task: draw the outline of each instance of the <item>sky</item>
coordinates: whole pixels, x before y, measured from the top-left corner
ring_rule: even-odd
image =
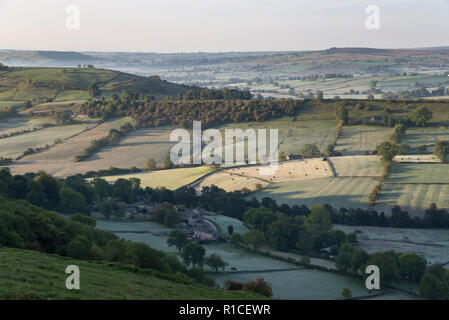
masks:
[[[0,0],[0,49],[80,51],[193,52],[318,50],[333,47],[356,47],[399,48],[449,46],[449,0],[281,0],[88,0]],[[366,12],[368,6],[375,5],[379,11],[378,28],[372,28],[373,11]],[[366,19],[371,20],[371,29],[366,26]]]

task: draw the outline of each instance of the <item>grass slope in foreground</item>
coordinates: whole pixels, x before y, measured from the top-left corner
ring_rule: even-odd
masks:
[[[0,299],[87,299],[156,299],[160,300],[167,299],[262,299],[266,298],[254,293],[239,291],[228,291],[209,288],[204,286],[180,281],[169,275],[165,275],[151,270],[135,270],[131,267],[122,265],[103,262],[88,262],[39,253],[34,251],[6,248],[0,248]],[[65,288],[66,277],[65,270],[68,265],[77,265],[80,269],[80,291],[70,291]]]

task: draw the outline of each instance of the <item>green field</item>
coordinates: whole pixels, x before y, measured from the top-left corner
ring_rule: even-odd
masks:
[[[112,182],[120,178],[126,179],[133,178],[140,178],[142,187],[159,188],[165,187],[167,189],[174,190],[184,186],[192,182],[213,171],[210,167],[204,166],[200,167],[184,168],[152,171],[143,173],[129,174],[114,176],[108,176],[103,178],[106,180]]]
[[[170,134],[173,128],[169,127],[163,127],[159,128],[149,128],[139,129],[126,135],[117,145],[106,147],[86,160],[96,167],[96,162],[100,161],[105,168],[112,166],[122,168],[128,168],[133,167],[144,168],[147,160],[153,158],[161,166],[174,143],[170,142]]]
[[[408,128],[405,135],[400,136],[400,142],[406,143],[408,145],[412,148],[412,151],[416,151],[416,148],[421,145],[426,145],[428,153],[432,153],[434,145],[439,140],[449,140],[449,128],[446,126],[440,125],[442,126],[420,127]]]
[[[382,127],[370,126],[345,126],[341,135],[337,142],[335,150],[340,152],[344,155],[362,155],[368,152],[374,151],[381,142],[386,141],[391,134],[391,129]]]
[[[266,197],[270,197],[278,202],[278,204],[299,205],[305,205],[310,207],[315,204],[329,204],[336,208],[344,207],[349,208],[367,208],[369,194],[377,183],[377,180],[369,178],[321,178],[301,181],[283,182],[272,185],[260,191],[256,192],[251,195],[260,200]]]
[[[243,130],[250,128],[255,129],[277,129],[278,133],[279,151],[288,154],[292,153],[297,154],[303,144],[316,144],[320,150],[324,150],[332,141],[335,136],[335,128],[338,122],[334,120],[321,120],[295,121],[290,117],[284,117],[284,118],[262,122],[254,122],[230,124],[220,128],[223,132],[223,138],[225,129],[235,129],[240,128]],[[269,139],[267,139],[267,148],[269,144]]]
[[[0,139],[0,156],[4,157],[15,158],[23,154],[23,152],[30,148],[36,148],[43,147],[54,144],[57,139],[65,140],[82,132],[92,127],[92,124],[75,124],[73,125],[69,125],[46,128],[38,131],[24,134],[3,139]]]
[[[237,299],[263,299],[263,296],[247,292],[218,290],[195,284],[186,284],[170,276],[157,273],[150,270],[137,272],[131,268],[123,265],[104,262],[87,262],[51,255],[43,254],[33,251],[4,248],[0,248],[0,299],[36,299],[61,300],[65,299],[74,300],[124,300],[199,299],[222,299],[226,300]],[[64,287],[67,276],[65,269],[70,265],[77,265],[80,269],[80,290],[68,290]]]
[[[0,121],[0,135],[6,134],[6,135],[20,132],[24,130],[30,130],[41,127],[45,124],[55,124],[57,119],[53,116],[43,117],[30,118],[25,116],[16,116],[18,117],[13,117],[1,120]]]

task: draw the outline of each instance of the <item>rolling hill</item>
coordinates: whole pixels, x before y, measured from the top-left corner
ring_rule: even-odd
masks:
[[[100,95],[109,97],[115,94],[119,95],[124,90],[129,90],[136,93],[153,95],[157,97],[162,97],[168,95],[175,95],[180,91],[184,92],[192,88],[185,85],[179,85],[162,80],[157,76],[144,77],[117,71],[103,69],[87,68],[53,68],[15,67],[5,71],[0,71],[0,100],[14,100],[18,101],[31,100],[41,100],[50,99],[54,101],[87,99],[91,98],[88,89],[91,84],[96,83],[100,91]]]

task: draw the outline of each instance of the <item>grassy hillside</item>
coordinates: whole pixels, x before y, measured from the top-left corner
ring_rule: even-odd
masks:
[[[101,262],[88,262],[39,253],[34,251],[6,248],[0,248],[0,299],[123,299],[223,299],[227,300],[236,299],[263,299],[264,297],[254,293],[239,291],[227,291],[215,289],[191,283],[187,280],[149,270],[143,271],[124,265]],[[65,270],[68,265],[77,265],[80,269],[80,291],[70,291],[65,288],[66,277]]]
[[[115,94],[119,94],[124,90],[129,90],[141,94],[149,94],[157,96],[171,95],[175,95],[180,91],[186,91],[188,87],[167,82],[162,80],[158,76],[150,77],[144,77],[116,71],[101,69],[71,68],[13,68],[8,71],[4,71],[0,72],[0,100],[40,100],[51,99],[55,101],[87,99],[91,97],[88,92],[89,85],[97,83],[100,91],[100,95],[109,97]]]

